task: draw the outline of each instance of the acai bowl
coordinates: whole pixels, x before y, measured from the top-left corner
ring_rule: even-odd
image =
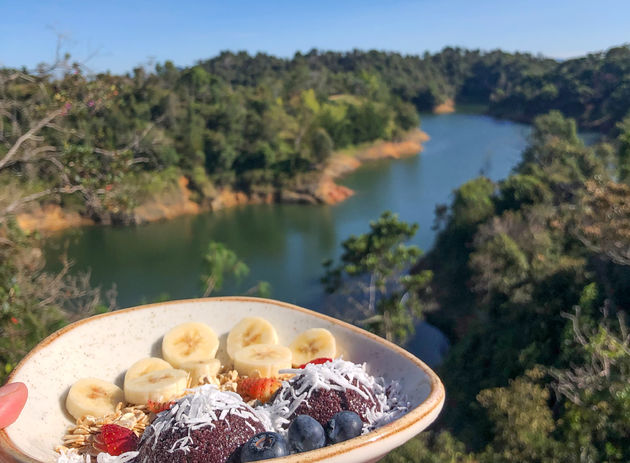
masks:
[[[3,459],[9,461],[51,463],[58,462],[59,455],[56,451],[68,429],[75,421],[66,408],[69,390],[74,383],[84,377],[96,377],[122,387],[127,369],[142,358],[161,356],[165,334],[175,327],[187,323],[203,323],[213,328],[219,341],[215,356],[222,365],[231,365],[234,361],[228,352],[230,332],[239,321],[251,317],[262,317],[275,327],[279,345],[289,346],[302,332],[315,328],[330,331],[336,340],[336,357],[356,365],[363,365],[370,377],[382,378],[383,384],[394,385],[406,408],[391,421],[373,428],[352,439],[305,452],[281,457],[285,462],[360,462],[375,461],[419,433],[435,420],[444,403],[444,389],[438,377],[421,361],[403,349],[379,337],[344,322],[294,305],[272,300],[241,297],[225,297],[167,302],[142,306],[91,317],[68,326],[45,339],[19,364],[9,378],[9,382],[18,381],[26,383],[29,390],[29,400],[18,421],[0,433],[0,447]]]

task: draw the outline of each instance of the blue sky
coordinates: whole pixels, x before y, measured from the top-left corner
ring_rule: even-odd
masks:
[[[80,61],[88,60],[87,65],[94,71],[126,72],[151,60],[162,62],[169,59],[182,66],[213,56],[222,50],[262,51],[284,57],[315,48],[328,50],[373,49],[397,51],[407,54],[420,54],[427,50],[433,52],[448,45],[472,48],[528,51],[558,58],[567,58],[630,42],[630,0],[544,0],[517,1],[451,0],[416,1],[398,0],[379,1],[365,0],[258,1],[246,0],[225,1],[99,0],[0,0],[0,65],[33,67],[36,63],[53,60],[58,33],[64,36],[64,48]]]

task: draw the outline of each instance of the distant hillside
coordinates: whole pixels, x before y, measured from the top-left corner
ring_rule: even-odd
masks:
[[[384,81],[394,94],[424,110],[431,110],[440,103],[453,99],[459,104],[485,105],[491,115],[529,122],[537,115],[556,109],[575,119],[580,127],[608,131],[630,111],[630,47],[622,46],[574,59],[560,61],[524,53],[509,53],[498,50],[487,52],[448,47],[433,55],[427,53],[420,57],[388,52],[354,50],[344,53],[313,50],[305,55],[298,53],[288,61],[268,55],[224,52],[215,58],[198,63],[210,72],[233,84],[255,86],[267,82],[283,80],[289,85],[304,85],[322,92],[335,93],[347,91],[357,84],[353,77],[365,73],[377,75]]]

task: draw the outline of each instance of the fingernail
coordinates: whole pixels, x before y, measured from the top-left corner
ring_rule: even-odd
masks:
[[[15,392],[21,387],[23,383],[16,382],[14,383],[10,383],[0,387],[0,397],[9,395]]]

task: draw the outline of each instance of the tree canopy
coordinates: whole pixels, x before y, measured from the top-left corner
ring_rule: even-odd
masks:
[[[385,459],[390,462],[400,461],[414,449],[419,461],[494,462],[624,462],[630,459],[628,412],[630,408],[630,326],[626,315],[630,302],[630,272],[628,227],[630,196],[628,185],[620,182],[618,166],[609,162],[608,153],[623,150],[624,133],[611,145],[585,146],[576,134],[575,123],[555,111],[535,119],[530,143],[513,174],[496,185],[482,177],[460,187],[455,193],[434,247],[419,267],[435,271],[431,284],[439,310],[426,313],[428,320],[448,328],[453,346],[439,372],[447,391],[447,403],[436,432],[417,439]]]

